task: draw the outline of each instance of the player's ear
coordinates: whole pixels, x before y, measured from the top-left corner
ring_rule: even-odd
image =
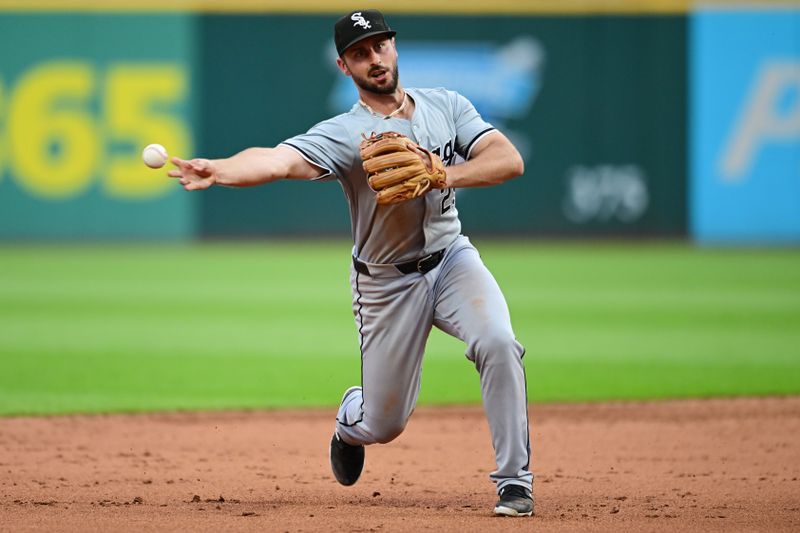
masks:
[[[337,57],[336,62],[338,67],[342,73],[348,76],[351,76],[351,74],[348,67],[346,63],[342,57]]]

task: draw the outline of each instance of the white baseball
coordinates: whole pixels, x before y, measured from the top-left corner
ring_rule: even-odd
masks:
[[[168,159],[168,155],[166,150],[161,144],[150,144],[144,148],[142,155],[142,159],[147,166],[155,169],[163,167],[166,163]]]

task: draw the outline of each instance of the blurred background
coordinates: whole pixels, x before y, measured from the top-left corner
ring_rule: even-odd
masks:
[[[351,82],[336,70],[331,28],[339,15],[358,6],[349,2],[259,2],[243,0],[0,1],[0,413],[335,405],[343,388],[359,380],[358,344],[350,310],[348,213],[341,189],[334,183],[279,183],[255,189],[217,189],[191,194],[141,162],[142,147],[162,143],[173,156],[225,157],[250,146],[272,146],[353,105],[357,97]],[[446,87],[468,96],[482,115],[510,137],[526,158],[526,175],[496,188],[458,190],[457,205],[465,233],[474,238],[509,300],[516,333],[525,346],[530,399],[534,402],[800,392],[800,15],[797,2],[694,3],[683,0],[629,0],[408,2],[375,1],[361,7],[383,9],[396,34],[404,86]],[[423,377],[422,403],[479,402],[477,377],[458,342],[435,332],[430,341]]]

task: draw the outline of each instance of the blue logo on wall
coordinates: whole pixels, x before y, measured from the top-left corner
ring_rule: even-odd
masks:
[[[691,158],[691,226],[694,237],[702,242],[800,242],[800,42],[797,31],[800,26],[800,11],[776,10],[768,12],[698,12],[692,19]]]
[[[544,51],[540,43],[533,38],[525,36],[501,46],[493,43],[472,41],[455,43],[439,42],[404,41],[398,44],[400,81],[404,87],[442,87],[459,92],[468,98],[485,120],[500,128],[514,140],[521,152],[527,152],[527,140],[504,128],[503,124],[506,120],[521,118],[527,115],[541,87]],[[338,75],[330,96],[330,107],[333,112],[340,113],[348,111],[358,99],[358,93],[350,78]],[[335,51],[331,46],[331,52],[335,58]]]

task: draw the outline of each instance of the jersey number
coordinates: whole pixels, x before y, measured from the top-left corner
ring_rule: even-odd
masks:
[[[450,208],[454,206],[455,202],[455,196],[453,188],[449,188],[445,189],[442,189],[441,213],[442,214],[446,213]]]
[[[454,152],[454,144],[452,140],[448,140],[443,147],[438,147],[430,151],[436,155],[440,156],[444,165],[449,166],[452,164],[455,153]],[[455,203],[455,196],[453,188],[448,188],[446,189],[442,189],[441,214],[446,213]]]

